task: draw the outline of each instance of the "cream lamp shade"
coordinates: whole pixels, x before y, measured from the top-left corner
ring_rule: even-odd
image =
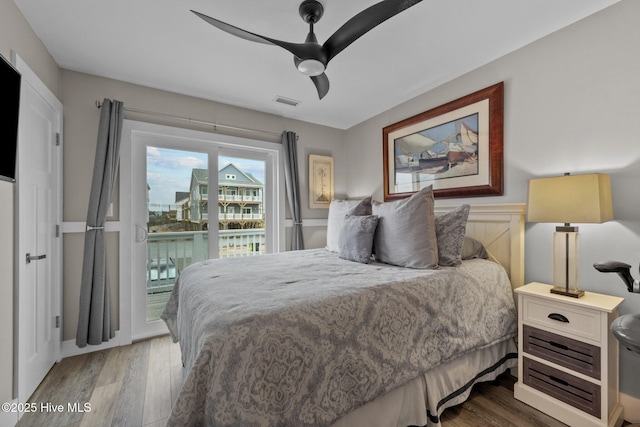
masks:
[[[595,173],[579,175],[566,175],[557,177],[533,179],[529,181],[527,208],[527,222],[564,223],[564,226],[557,226],[553,242],[553,284],[552,293],[578,298],[585,293],[578,288],[578,227],[570,226],[571,223],[602,223],[613,219],[612,201],[609,175]]]
[[[556,177],[533,179],[529,181],[527,212],[527,221],[532,222],[557,223],[602,223],[613,219],[613,212],[610,185],[610,178],[608,174],[593,173],[580,175],[568,175]]]

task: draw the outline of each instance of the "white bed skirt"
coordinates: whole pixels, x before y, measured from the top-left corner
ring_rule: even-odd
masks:
[[[474,384],[492,380],[508,369],[517,365],[517,346],[512,338],[484,349],[460,357],[444,364],[428,372],[405,385],[396,389],[353,411],[334,423],[331,427],[398,427],[419,426],[440,427],[440,416],[446,408],[460,404],[467,399]]]

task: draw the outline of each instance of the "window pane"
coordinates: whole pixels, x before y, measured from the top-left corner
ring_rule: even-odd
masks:
[[[207,164],[208,155],[201,153],[161,148],[149,146],[147,150],[147,231],[147,322],[159,319],[179,272],[192,263],[208,259],[207,216],[208,205],[206,187],[201,184],[208,176]]]
[[[264,194],[266,161],[242,158],[219,156],[219,202],[220,208],[219,225],[219,257],[251,256],[266,253],[265,206]]]

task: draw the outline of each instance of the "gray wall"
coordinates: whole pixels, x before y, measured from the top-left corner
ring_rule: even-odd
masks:
[[[640,312],[640,296],[627,294],[617,277],[601,275],[591,268],[592,262],[604,258],[619,259],[635,265],[640,261],[640,171],[640,150],[638,146],[640,101],[640,28],[634,20],[640,13],[640,2],[626,0],[602,12],[403,104],[346,131],[342,131],[138,86],[59,69],[12,1],[2,0],[0,4],[0,51],[7,59],[11,50],[16,51],[65,105],[65,192],[64,221],[85,221],[98,118],[94,100],[106,97],[122,100],[128,106],[278,132],[286,128],[300,133],[300,162],[302,189],[306,188],[308,154],[333,155],[335,163],[336,195],[355,197],[373,193],[378,200],[382,199],[382,127],[500,81],[505,81],[505,195],[501,197],[470,199],[472,203],[525,202],[527,181],[530,177],[597,171],[611,173],[616,221],[601,225],[581,226],[581,282],[584,289],[613,294],[625,297],[620,313]],[[551,262],[549,255],[553,225],[529,224],[526,231],[526,280],[551,280]],[[79,274],[75,260],[82,250],[79,235],[66,235],[64,244],[65,258],[64,285],[64,340],[74,338]],[[12,310],[13,240],[4,238],[0,242],[0,337],[10,344],[13,329]],[[3,237],[13,235],[13,185],[0,182],[0,233]],[[621,390],[640,398],[640,385],[632,382],[640,368],[640,359],[622,350]],[[9,400],[11,395],[12,347],[6,344],[0,351],[0,401]],[[324,246],[325,230],[305,227],[307,247]],[[306,191],[302,190],[304,218],[326,218],[326,210],[308,210]],[[109,258],[117,258],[117,234],[109,239]]]
[[[382,128],[398,121],[501,81],[505,82],[504,144],[505,154],[505,191],[502,197],[451,199],[446,203],[495,203],[526,202],[527,180],[536,177],[560,175],[565,173],[605,172],[611,174],[615,221],[599,225],[580,225],[580,285],[583,289],[627,298],[619,309],[621,314],[640,312],[640,295],[628,293],[617,276],[598,273],[591,265],[598,260],[615,259],[637,266],[640,261],[640,77],[640,26],[636,23],[640,12],[640,2],[625,0],[616,5],[396,107],[348,130],[346,136],[349,163],[354,166],[347,171],[347,186],[349,194],[366,194],[372,192],[381,201],[383,193],[382,172]],[[554,224],[526,224],[525,281],[551,282],[552,271],[551,249]],[[640,364],[639,356],[622,349],[621,354],[621,391],[640,398],[640,384],[637,380]]]
[[[309,209],[307,200],[308,154],[330,155],[334,157],[336,190],[339,194],[346,194],[346,149],[343,142],[344,131],[191,97],[67,70],[62,71],[62,95],[65,116],[64,135],[64,222],[85,222],[91,182],[99,115],[94,101],[106,98],[121,100],[127,107],[210,121],[230,125],[279,133],[283,130],[291,130],[299,135],[298,151],[301,185],[303,218],[326,218],[327,210]],[[63,340],[75,339],[77,323],[81,268],[83,233],[65,233],[64,240]],[[107,233],[108,261],[113,317],[118,320],[118,233]],[[325,246],[325,230],[313,227],[304,229],[304,236],[307,247]],[[126,118],[174,126],[186,126],[182,122],[156,116],[126,113]],[[119,219],[119,188],[115,189],[113,197],[115,214],[112,220]],[[198,130],[211,131],[210,127],[202,126]],[[249,133],[237,136],[256,137]],[[189,128],[194,128],[194,124],[188,124]]]
[[[308,154],[332,155],[335,161],[336,193],[346,195],[346,149],[343,142],[344,131],[208,101],[66,70],[60,69],[17,8],[12,0],[0,0],[0,53],[8,59],[12,50],[17,52],[64,105],[64,222],[85,221],[99,118],[99,111],[93,103],[106,97],[123,101],[126,106],[212,121],[225,124],[277,132],[291,130],[300,134],[299,153],[302,189],[306,188]],[[12,397],[13,357],[13,199],[14,185],[0,181],[0,253],[0,269],[3,273],[0,279],[0,335],[4,343],[0,351],[0,401],[10,401]],[[82,234],[69,233],[64,235],[63,300],[63,340],[73,340],[76,332],[79,292],[83,238]],[[107,240],[110,278],[112,283],[113,314],[118,319],[118,233],[108,233]],[[323,228],[311,227],[304,230],[307,247],[324,247],[325,232]],[[327,210],[308,209],[307,193],[302,191],[303,218],[326,218]],[[128,113],[127,118],[177,126],[182,124]],[[114,196],[114,220],[119,219],[118,187]]]
[[[13,364],[13,282],[14,278],[13,269],[13,243],[14,235],[13,231],[14,185],[0,180],[0,273],[0,338],[2,342],[0,349],[0,401],[5,402],[12,400]],[[59,86],[60,74],[57,65],[30,27],[12,0],[0,0],[0,53],[9,61],[11,57],[11,51],[15,52],[27,62],[54,94],[59,95]]]

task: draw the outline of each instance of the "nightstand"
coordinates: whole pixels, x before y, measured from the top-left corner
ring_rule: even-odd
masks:
[[[610,332],[610,325],[617,316],[617,308],[624,298],[587,292],[580,299],[549,293],[552,286],[540,283],[531,283],[514,290],[518,296],[518,381],[514,388],[515,398],[571,426],[620,426],[623,421],[623,409],[619,403],[618,343]]]

